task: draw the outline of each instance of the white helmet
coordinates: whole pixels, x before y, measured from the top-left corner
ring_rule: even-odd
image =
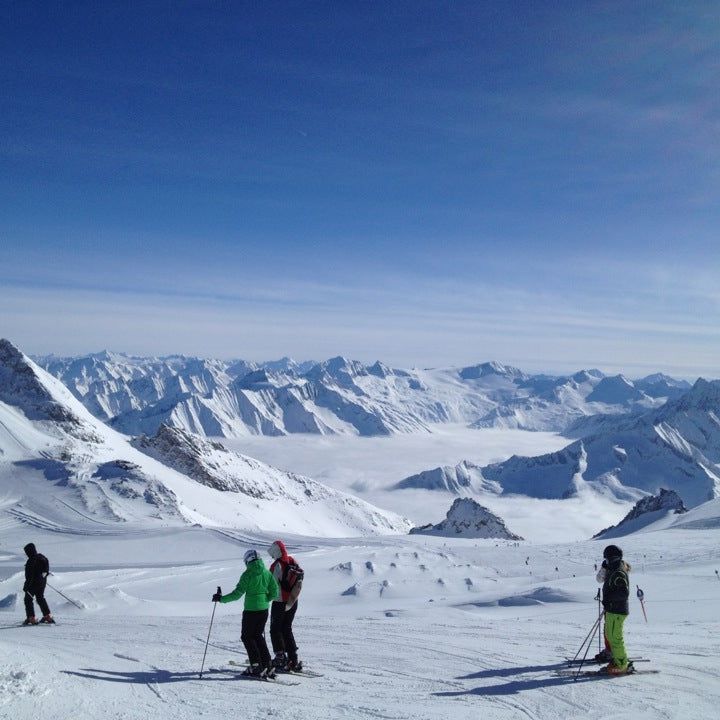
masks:
[[[258,559],[258,554],[255,549],[251,548],[244,553],[243,559],[246,565]]]

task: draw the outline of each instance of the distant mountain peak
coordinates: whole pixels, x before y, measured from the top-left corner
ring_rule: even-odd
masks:
[[[378,359],[375,363],[367,368],[367,372],[372,375],[382,378],[386,378],[393,375],[393,371],[379,360]]]
[[[518,541],[524,539],[511,532],[501,518],[471,498],[457,498],[448,511],[445,520],[436,525],[427,525],[411,529],[410,534],[416,534],[437,535],[445,537],[488,538],[498,538]]]
[[[496,361],[490,361],[462,368],[459,372],[460,377],[465,380],[478,379],[492,375],[497,375],[517,379],[522,379],[526,377],[524,373],[519,369],[515,367],[504,365]]]
[[[606,376],[599,369],[584,369],[574,374],[571,378],[577,382],[577,383],[581,383],[595,380],[599,380]]]
[[[34,364],[29,360],[7,339],[0,339],[0,401],[19,409],[31,420],[49,420],[76,427],[81,421],[68,409],[56,400],[37,375]]]
[[[111,362],[126,361],[130,357],[124,353],[119,353],[105,349],[98,352],[89,354],[89,357],[96,360],[106,362]]]
[[[675,399],[669,401],[655,412],[656,421],[664,421],[675,415],[695,411],[703,412],[720,413],[720,380],[708,381],[700,377],[689,390]]]
[[[681,497],[674,491],[661,488],[657,495],[649,495],[639,500],[631,510],[618,524],[605,529],[592,537],[597,538],[616,537],[639,529],[638,523],[634,522],[643,517],[652,514],[656,516],[661,513],[682,514],[688,512]],[[647,518],[651,521],[657,517]]]
[[[442,466],[410,476],[396,483],[391,489],[395,490],[414,489],[420,489],[440,491],[446,491],[458,495],[466,494],[470,492],[484,492],[494,494],[499,494],[503,491],[498,483],[484,479],[480,467],[468,461],[463,461],[455,466]]]
[[[645,397],[644,393],[636,388],[633,383],[621,374],[602,378],[587,397],[587,402],[600,402],[608,404],[622,404],[639,401]]]
[[[643,378],[638,382],[653,383],[658,383],[663,382],[671,384],[676,384],[680,382],[669,376],[665,374],[661,373],[654,373]]]

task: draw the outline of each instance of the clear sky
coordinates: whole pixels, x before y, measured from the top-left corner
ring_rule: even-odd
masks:
[[[340,354],[402,366],[459,365],[494,358],[529,370],[566,371],[591,366],[635,376],[658,370],[684,376],[720,376],[720,7],[716,0],[561,0],[212,2],[62,2],[25,0],[0,4],[0,333],[29,353],[77,354],[105,348],[140,354],[182,353],[221,357],[318,359]]]

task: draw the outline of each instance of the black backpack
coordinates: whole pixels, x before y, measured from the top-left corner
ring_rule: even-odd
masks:
[[[293,560],[284,565],[283,575],[280,581],[280,585],[281,589],[287,592],[291,592],[299,584],[301,587],[304,576],[304,570]]]

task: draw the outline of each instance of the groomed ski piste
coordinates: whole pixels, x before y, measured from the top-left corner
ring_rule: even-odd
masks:
[[[53,531],[3,517],[0,606],[0,717],[109,718],[396,718],[645,718],[714,718],[720,698],[720,668],[717,664],[720,586],[717,535],[719,508],[696,520],[699,529],[670,529],[624,537],[622,544],[633,569],[630,579],[644,590],[648,624],[634,595],[625,631],[629,654],[651,659],[640,667],[660,673],[614,678],[573,677],[561,674],[597,618],[593,564],[601,559],[602,541],[547,545],[422,537],[390,537],[335,540],[289,537],[289,548],[307,571],[295,628],[306,668],[324,673],[322,678],[297,678],[297,685],[239,681],[230,660],[245,661],[240,635],[241,602],[217,606],[202,680],[198,677],[212,611],[211,596],[219,583],[228,593],[242,570],[242,553],[250,544],[264,549],[274,538],[198,528],[158,530],[139,527],[86,535],[67,527]],[[49,588],[47,594],[57,626],[17,627],[22,618],[22,545],[31,539],[52,559],[51,584],[83,607],[77,609]]]

